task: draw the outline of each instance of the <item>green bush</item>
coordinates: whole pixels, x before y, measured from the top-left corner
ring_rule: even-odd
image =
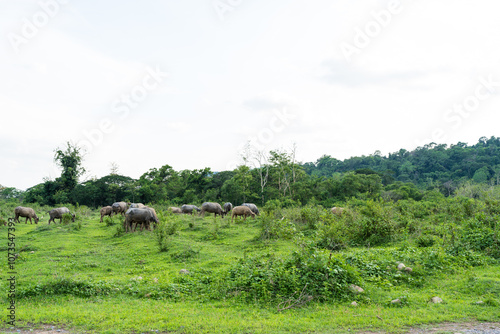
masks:
[[[360,217],[353,221],[353,225],[351,230],[353,234],[353,242],[362,245],[367,245],[374,246],[384,244],[394,240],[397,226],[393,213],[390,206],[385,206],[382,202],[370,200],[368,200],[365,205],[359,208]]]
[[[418,247],[432,247],[436,242],[436,237],[431,235],[421,235],[415,239],[415,242]]]
[[[249,257],[240,260],[226,271],[219,274],[218,278],[207,283],[212,287],[211,294],[213,298],[220,299],[229,296],[235,297],[244,301],[277,302],[297,295],[302,292],[311,300],[321,301],[344,300],[353,295],[349,288],[350,284],[358,284],[359,278],[354,269],[337,259],[333,259],[326,254],[310,249],[299,252],[294,252],[289,256],[282,258],[273,256],[263,257]]]
[[[179,222],[170,220],[172,221],[166,222],[167,221],[162,221],[158,224],[154,230],[154,234],[157,245],[160,252],[165,252],[169,250],[171,245],[170,239],[172,235],[178,234],[179,226]]]
[[[325,213],[323,207],[319,206],[312,205],[308,205],[300,209],[300,218],[302,223],[306,225],[309,229],[313,230],[317,229],[317,227]]]
[[[89,281],[90,282],[85,281],[75,280],[68,278],[63,278],[43,284],[31,285],[25,288],[20,288],[16,296],[23,298],[24,297],[55,295],[71,295],[79,297],[87,297],[109,295],[114,287],[113,285],[104,281],[95,281],[97,282]]]
[[[332,221],[325,223],[321,224],[318,230],[316,245],[319,247],[324,248],[335,251],[347,248],[349,240],[349,232],[343,220],[332,219]]]
[[[295,225],[288,219],[284,217],[280,219],[276,219],[273,214],[267,212],[263,212],[258,218],[260,225],[260,239],[265,240],[282,238],[283,239],[292,239],[296,231]]]
[[[72,223],[73,217],[70,213],[64,213],[62,216],[61,223],[65,225],[68,225],[71,221]]]

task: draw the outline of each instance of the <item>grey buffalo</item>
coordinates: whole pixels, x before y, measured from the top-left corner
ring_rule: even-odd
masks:
[[[103,222],[103,217],[106,216],[111,216],[113,212],[112,207],[110,206],[105,206],[100,209],[100,216],[101,214],[100,222]]]
[[[225,203],[224,203],[223,207],[225,215],[226,214],[228,214],[233,208],[233,207],[232,203],[228,202],[227,202]]]
[[[181,208],[181,212],[184,214],[193,214],[194,212],[195,211],[200,212],[201,210],[201,209],[194,205],[182,205]]]
[[[75,214],[71,214],[69,210],[69,209],[65,207],[60,207],[62,208],[57,208],[53,209],[48,212],[50,217],[48,223],[49,225],[52,220],[56,224],[55,219],[60,219],[59,223],[61,223],[64,214],[70,214],[72,215],[72,220],[74,223],[75,219]]]
[[[123,202],[116,202],[112,204],[113,213],[116,214],[120,213],[123,215],[124,215],[128,208],[128,204],[127,203],[122,201]]]
[[[206,202],[202,204],[201,209],[200,215],[202,215],[204,216],[206,212],[210,213],[214,213],[214,218],[218,213],[222,217],[224,216],[224,212],[220,204],[218,203],[210,202]]]
[[[129,231],[134,232],[138,224],[142,225],[141,226],[141,232],[145,228],[149,230],[150,228],[150,223],[159,223],[159,221],[155,214],[154,209],[148,208],[131,208],[126,211],[124,225],[125,231]]]
[[[19,217],[25,217],[26,219],[25,224],[27,224],[28,219],[30,220],[30,224],[32,224],[32,219],[34,219],[36,224],[38,223],[39,219],[35,213],[34,209],[27,207],[23,207],[19,206],[14,209],[15,216],[14,221],[16,221],[20,224]]]
[[[245,206],[246,206],[250,208],[255,215],[260,215],[259,209],[258,208],[255,204],[251,203],[244,203],[240,205]]]

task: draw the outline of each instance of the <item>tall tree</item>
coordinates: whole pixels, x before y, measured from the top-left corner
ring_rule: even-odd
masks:
[[[85,173],[85,169],[82,165],[84,152],[83,153],[83,149],[74,144],[67,142],[67,146],[65,150],[59,148],[55,150],[54,161],[62,170],[61,176],[57,180],[60,186],[60,190],[62,190],[69,193],[75,188],[78,183],[78,178]]]

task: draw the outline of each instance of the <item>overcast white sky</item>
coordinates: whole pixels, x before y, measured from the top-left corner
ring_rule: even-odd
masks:
[[[325,153],[339,159],[372,154],[378,149],[385,155],[403,148],[410,150],[431,142],[452,144],[460,141],[474,144],[482,136],[499,136],[500,104],[500,26],[498,1],[490,0],[355,0],[266,0],[148,0],[142,1],[0,0],[0,102],[1,118],[0,141],[0,185],[25,189],[42,182],[44,177],[55,178],[61,174],[53,162],[54,150],[71,141],[87,148],[84,166],[89,171],[85,178],[109,175],[111,162],[118,164],[120,174],[137,178],[151,168],[169,164],[176,170],[210,168],[215,171],[232,169],[240,162],[238,152],[249,141],[262,150],[289,149],[296,143],[298,161],[315,161]]]

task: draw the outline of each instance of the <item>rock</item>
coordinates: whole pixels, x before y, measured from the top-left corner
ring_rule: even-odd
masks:
[[[399,299],[394,299],[396,300],[392,300],[391,303],[391,304],[395,305],[396,304],[401,304],[401,300]]]
[[[432,303],[438,304],[443,302],[443,300],[439,297],[432,297],[430,300],[431,304]]]
[[[478,301],[474,304],[479,305],[481,305],[485,303],[482,301]]]
[[[358,306],[357,302],[355,301],[354,300],[351,304],[351,306],[356,307]]]
[[[406,267],[403,263],[399,263],[397,267],[397,269],[401,271],[402,269],[403,271],[405,267]]]
[[[364,291],[364,289],[356,285],[352,284],[349,287],[352,292],[357,293],[363,293]]]
[[[179,273],[182,274],[189,274],[190,272],[186,269],[181,269]]]
[[[410,267],[405,267],[404,270],[405,271],[409,273],[413,272],[412,271],[412,268]]]

